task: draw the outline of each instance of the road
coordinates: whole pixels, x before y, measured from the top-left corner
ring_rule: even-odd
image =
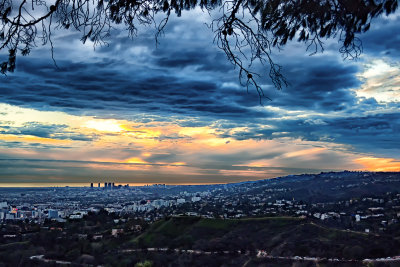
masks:
[[[396,256],[383,258],[367,259],[360,260],[352,259],[326,258],[317,257],[297,256],[275,256],[269,255],[266,251],[262,250],[256,250],[256,257],[260,258],[271,259],[285,260],[300,261],[307,261],[316,262],[327,261],[341,263],[362,263],[385,262],[395,262],[400,264],[400,256]],[[118,251],[121,253],[134,253],[147,251],[148,252],[165,252],[170,251],[176,253],[181,253],[201,255],[221,254],[233,254],[235,255],[243,253],[240,251],[214,251],[192,250],[179,249],[157,248],[145,248],[143,249],[127,249]],[[72,262],[66,261],[47,259],[43,255],[30,256],[30,260],[37,260],[48,263],[55,263],[59,265],[72,265]],[[250,251],[246,251],[242,254],[246,255],[250,255],[252,253]]]
[[[377,262],[396,262],[400,263],[400,256],[396,256],[384,258],[366,259],[359,260],[355,259],[331,258],[327,258],[304,256],[275,256],[269,255],[266,251],[262,250],[256,250],[256,256],[259,258],[276,259],[285,260],[308,261],[317,262],[322,261],[339,262],[337,263],[344,262],[354,263],[356,262],[360,263]],[[124,253],[141,252],[145,251],[152,252],[161,252],[172,251],[176,253],[182,253],[202,255],[221,254],[219,253],[226,254],[241,254],[241,251],[214,251],[192,250],[176,249],[170,250],[167,248],[146,248],[144,249],[131,249],[121,250],[120,252]],[[251,251],[247,251],[243,254],[250,255]]]

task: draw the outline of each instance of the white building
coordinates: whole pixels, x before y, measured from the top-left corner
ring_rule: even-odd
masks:
[[[81,214],[73,214],[68,217],[71,219],[82,219],[83,217],[83,215]]]
[[[201,197],[193,196],[195,197],[192,197],[191,201],[192,199],[192,202],[197,202],[201,200]]]
[[[8,209],[8,207],[7,202],[0,202],[0,209]]]
[[[5,219],[8,220],[14,220],[15,218],[14,214],[13,213],[9,213],[8,215],[7,213]]]
[[[124,232],[123,229],[112,229],[112,234],[111,232],[112,236],[116,237]]]
[[[177,199],[177,204],[181,204],[185,203],[185,199],[181,198],[179,199]]]

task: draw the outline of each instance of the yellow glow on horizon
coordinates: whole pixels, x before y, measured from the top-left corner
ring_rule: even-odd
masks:
[[[400,161],[397,160],[392,158],[385,158],[367,157],[364,157],[354,160],[358,163],[362,165],[369,171],[400,171]]]
[[[172,165],[177,166],[181,166],[188,165],[184,162],[174,162],[172,163],[170,164]]]
[[[124,131],[124,129],[120,123],[117,122],[119,121],[114,120],[110,120],[94,119],[86,122],[83,126],[87,128],[93,129],[102,132],[120,132]]]
[[[0,134],[0,140],[12,142],[14,141],[21,142],[33,143],[50,144],[58,144],[63,145],[72,143],[72,141],[71,140],[59,139],[46,138],[33,136],[27,135],[20,135],[22,136],[12,135]]]
[[[133,157],[131,158],[130,158],[124,161],[124,163],[142,164],[147,164],[149,163],[145,161],[138,157]]]
[[[135,130],[132,129],[134,128],[124,125],[120,126],[126,131],[128,131],[127,135],[130,136],[132,136],[136,138],[148,139],[155,138],[160,136],[162,132],[161,131],[157,129],[145,128],[138,128]]]
[[[255,177],[259,179],[264,178],[266,178],[268,173],[266,172],[268,171],[250,170],[220,170],[219,173],[225,176],[240,176]]]
[[[182,176],[206,177],[211,180],[223,176],[226,180],[230,175],[233,179],[262,178],[279,176],[296,169],[318,169],[357,170],[363,167],[371,171],[400,171],[400,159],[371,157],[357,153],[349,145],[320,141],[309,141],[278,136],[269,140],[222,138],[227,130],[231,134],[252,131],[246,127],[239,127],[228,129],[220,129],[216,123],[200,127],[185,127],[180,124],[183,120],[172,121],[152,120],[149,124],[134,120],[112,119],[103,119],[90,116],[80,116],[59,112],[40,111],[0,104],[1,120],[11,127],[28,128],[31,124],[48,126],[50,139],[31,135],[19,135],[5,129],[0,139],[5,142],[21,142],[21,147],[4,146],[0,152],[12,158],[50,159],[71,162],[53,163],[48,164],[57,164],[57,168],[77,166],[88,169],[93,173],[120,173],[126,177],[135,177],[136,174],[145,176],[150,174],[154,177],[165,175],[169,177]],[[206,167],[214,164],[221,167],[217,170]],[[39,175],[46,170],[37,168],[35,170]],[[90,136],[76,141],[73,137]],[[33,147],[32,143],[43,144],[44,146]],[[260,129],[272,127],[263,124]],[[54,139],[58,137],[68,139]],[[267,168],[262,170],[256,168]]]
[[[211,127],[182,127],[181,129],[180,127],[179,133],[180,135],[184,135],[193,137],[200,136],[198,137],[204,136],[208,136],[215,133],[215,130],[210,128]]]
[[[322,151],[326,150],[326,148],[321,148],[317,147],[317,148],[306,149],[292,152],[285,153],[283,156],[284,157],[290,158],[291,157],[300,157],[313,155],[317,154]]]
[[[143,157],[150,157],[152,154],[149,152],[145,152],[141,154]]]
[[[256,167],[270,167],[271,163],[270,165],[267,161],[255,161],[257,162],[252,162],[248,164],[241,164],[231,165],[234,166],[239,166]]]
[[[25,123],[33,122],[37,122],[45,124],[66,124],[72,127],[79,127],[84,119],[84,117],[77,116],[68,114],[60,111],[43,111],[37,110],[30,108],[25,108],[7,104],[3,103],[0,103],[0,113],[2,114],[0,117],[3,120],[12,122],[14,126],[21,126]]]
[[[157,162],[157,164],[159,164],[169,166],[185,166],[188,164],[185,162],[174,162],[170,163],[164,162]]]
[[[113,165],[105,165],[101,163],[89,163],[91,164],[87,164],[85,167],[97,170],[112,171],[131,170],[144,170],[146,165],[128,165],[120,164],[122,165],[117,164]]]

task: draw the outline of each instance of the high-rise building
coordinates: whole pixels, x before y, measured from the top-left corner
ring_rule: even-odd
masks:
[[[7,202],[0,202],[0,209],[7,209],[8,207]]]
[[[100,188],[101,187],[99,182],[98,184],[98,188]]]
[[[58,212],[57,210],[49,209],[48,212],[48,218],[58,218]]]
[[[93,188],[93,183],[92,184],[91,182],[90,187]]]

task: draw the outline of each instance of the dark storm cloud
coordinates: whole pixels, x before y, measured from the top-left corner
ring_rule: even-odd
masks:
[[[385,56],[394,58],[398,59],[400,55],[399,40],[400,42],[400,29],[398,26],[400,23],[400,16],[391,16],[391,19],[385,18],[381,18],[375,21],[371,25],[371,30],[359,36],[363,43],[364,52],[370,55],[377,56]]]
[[[40,109],[52,108],[85,110],[85,111],[106,109],[118,112],[128,111],[146,112],[165,115],[173,113],[196,116],[235,117],[245,116],[252,117],[262,116],[263,114],[246,108],[224,100],[231,93],[220,89],[217,81],[203,81],[180,78],[156,70],[150,71],[132,66],[122,66],[112,61],[107,63],[103,66],[100,64],[60,62],[59,65],[66,65],[66,68],[55,69],[50,62],[46,64],[37,59],[33,61],[22,58],[18,64],[22,66],[17,74],[6,78],[0,86],[3,102]],[[141,73],[133,77],[131,73]]]
[[[39,143],[30,143],[14,141],[6,141],[0,140],[0,147],[9,149],[12,148],[17,148],[21,149],[22,148],[26,149],[45,150],[57,148],[58,149],[69,149],[72,147],[64,146],[60,146],[59,144],[55,145],[51,145]],[[4,157],[4,155],[0,155],[3,157]]]
[[[331,132],[331,135],[337,142],[351,144],[358,148],[359,148],[366,152],[382,152],[385,150],[393,150],[392,156],[398,157],[398,149],[400,146],[400,140],[398,137],[400,133],[400,113],[393,113],[391,114],[383,114],[373,115],[355,118],[342,118],[327,120],[328,126],[327,133]]]
[[[356,76],[358,69],[351,63],[344,63],[334,59],[320,56],[321,57],[306,57],[300,62],[294,62],[295,64],[288,62],[285,66],[285,70],[287,78],[290,82],[290,86],[284,89],[284,94],[273,98],[272,104],[283,107],[286,109],[301,109],[325,112],[329,112],[342,110],[354,105],[355,101],[355,94],[348,89],[359,87],[360,83]]]
[[[238,140],[257,139],[271,139],[283,137],[298,138],[311,141],[333,141],[360,147],[364,152],[368,149],[385,149],[397,144],[395,135],[383,131],[383,126],[374,131],[374,121],[384,120],[384,117],[370,117],[361,119],[359,113],[365,109],[374,109],[380,106],[374,99],[361,99],[358,103],[355,93],[348,89],[360,87],[360,82],[356,76],[358,69],[353,63],[341,60],[331,56],[300,56],[296,58],[280,57],[286,75],[291,84],[280,93],[274,89],[268,91],[273,101],[267,104],[289,110],[303,110],[305,116],[309,112],[318,112],[322,113],[339,112],[349,113],[350,118],[320,119],[324,124],[313,123],[309,119],[300,120],[296,119],[279,121],[270,119],[279,118],[280,114],[260,107],[257,94],[251,90],[247,94],[245,89],[239,89],[233,85],[237,82],[237,76],[229,72],[223,74],[214,70],[212,60],[218,54],[212,53],[202,56],[197,50],[175,51],[167,58],[168,51],[160,49],[152,55],[153,66],[140,66],[129,64],[122,59],[106,59],[93,63],[74,63],[67,61],[59,61],[60,68],[56,69],[52,63],[38,59],[20,58],[17,73],[8,77],[0,86],[3,102],[40,109],[57,109],[72,113],[97,115],[102,113],[123,118],[125,114],[144,113],[157,115],[154,120],[159,121],[160,117],[177,116],[198,118],[181,122],[182,126],[205,126],[216,120],[225,120],[213,125],[222,131],[219,137],[233,137]],[[27,127],[24,131],[42,137],[49,135],[49,129]],[[203,76],[191,76],[197,72],[186,71],[189,67],[206,69],[210,65],[209,71],[202,71]],[[227,130],[235,127],[250,127],[248,131],[239,131],[232,134]],[[396,123],[387,120],[385,127],[396,129]],[[260,128],[261,124],[271,124],[275,130]],[[161,139],[182,138],[175,136],[162,136]],[[226,65],[224,59],[219,59],[220,64]],[[377,138],[373,144],[369,140],[373,137]],[[56,127],[53,132],[64,130]],[[222,85],[226,81],[232,85]],[[148,119],[142,123],[148,123],[152,120]],[[58,138],[68,138],[59,134]],[[88,138],[76,136],[71,138]],[[357,122],[352,126],[353,121]]]
[[[223,137],[232,137],[238,140],[255,139],[271,139],[283,137],[287,137],[310,141],[325,141],[348,145],[356,148],[358,152],[367,153],[374,152],[383,155],[388,155],[394,157],[398,157],[398,149],[400,146],[400,140],[398,137],[400,134],[400,113],[388,113],[386,114],[381,114],[357,117],[353,116],[343,117],[329,118],[317,116],[305,119],[290,119],[279,121],[270,122],[275,127],[272,129],[261,129],[255,125],[246,131],[230,133],[228,130],[220,136]]]
[[[91,141],[95,139],[95,136],[90,136],[77,132],[69,130],[67,125],[59,124],[43,124],[36,122],[28,122],[20,126],[0,125],[0,134],[23,135],[27,135],[39,137],[44,138],[48,138],[64,140],[66,139],[80,141]]]
[[[195,51],[175,51],[172,53],[165,53],[169,51],[161,50],[155,50],[154,55],[156,57],[155,62],[158,66],[169,68],[176,68],[181,69],[187,67],[195,67],[197,71],[207,71],[220,72],[224,73],[232,71],[232,65],[226,64],[227,62],[226,56],[220,52],[215,54],[203,49],[199,49]]]
[[[21,106],[28,106],[40,109],[59,109],[70,113],[103,114],[111,113],[115,116],[124,116],[128,111],[161,115],[175,114],[185,116],[206,117],[208,121],[219,119],[227,119],[240,123],[273,116],[272,112],[256,109],[259,105],[259,98],[254,88],[250,88],[250,94],[243,88],[224,87],[224,83],[238,84],[237,72],[218,48],[212,44],[213,33],[201,23],[185,23],[185,34],[192,33],[193,39],[180,36],[182,33],[176,30],[183,23],[177,19],[169,22],[165,38],[161,38],[159,46],[155,49],[154,36],[148,32],[144,32],[139,38],[131,39],[115,33],[108,46],[97,49],[99,59],[75,63],[68,60],[58,60],[59,68],[55,68],[51,60],[45,59],[20,57],[17,62],[17,73],[8,77],[0,86],[3,102]],[[324,58],[303,56],[287,57],[278,54],[279,62],[283,67],[291,86],[284,89],[284,94],[277,93],[275,89],[269,90],[271,83],[267,78],[265,82],[266,94],[274,100],[271,104],[289,109],[314,109],[330,111],[341,110],[354,103],[354,96],[347,89],[358,85],[358,81],[354,76],[357,70],[354,66],[344,64],[328,56]],[[72,43],[78,36],[74,34],[58,37],[59,42]],[[259,71],[266,74],[267,66],[261,66]],[[65,45],[59,49],[71,49]]]
[[[255,93],[248,97],[243,90],[234,90],[220,87],[226,81],[237,81],[237,73],[226,59],[224,54],[213,45],[205,45],[197,40],[206,40],[212,44],[212,31],[202,23],[196,24],[188,23],[185,31],[196,34],[196,38],[177,37],[176,27],[180,27],[183,22],[171,20],[165,37],[161,38],[159,45],[155,49],[154,35],[146,31],[133,41],[114,32],[109,46],[96,49],[99,59],[76,63],[76,57],[69,60],[57,60],[59,68],[55,68],[51,60],[45,59],[20,57],[17,62],[17,73],[10,76],[8,80],[0,85],[0,92],[4,95],[3,102],[21,106],[33,107],[40,110],[55,109],[81,115],[82,114],[104,115],[111,112],[113,117],[125,117],[127,113],[141,113],[154,114],[162,116],[177,115],[196,117],[206,117],[207,122],[222,118],[243,120],[267,116],[265,112],[256,111],[250,108],[258,105],[258,97]],[[75,33],[57,38],[60,43],[71,43],[78,37]],[[242,98],[248,99],[254,103],[246,106],[238,102]],[[55,52],[64,49],[69,52],[70,47],[64,45]],[[200,119],[198,126],[206,124]]]
[[[0,126],[0,128],[2,128],[5,130],[0,130],[0,133],[4,134],[23,135],[29,135],[46,138],[50,138],[52,134],[64,131],[68,126],[66,125],[57,125],[51,124],[45,125],[38,123],[35,122],[31,123],[25,123],[20,127]]]

